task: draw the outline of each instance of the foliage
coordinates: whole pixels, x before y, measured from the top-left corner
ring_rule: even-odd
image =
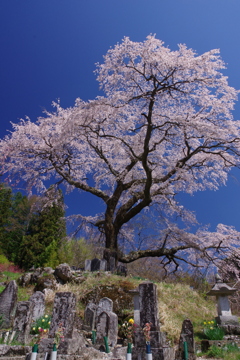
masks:
[[[2,217],[0,221],[0,245],[3,252],[6,257],[11,261],[15,261],[18,254],[19,248],[22,238],[26,231],[29,221],[29,217],[31,213],[31,207],[37,196],[30,197],[29,199],[25,196],[24,196],[19,192],[13,194],[11,188],[7,188],[4,184],[0,184],[0,213]]]
[[[224,337],[225,333],[223,329],[218,327],[215,321],[204,321],[203,326],[204,324],[204,328],[203,331],[207,339],[212,340],[222,340]]]
[[[152,323],[146,323],[144,327],[143,326],[143,331],[146,343],[150,343],[151,336],[150,333]]]
[[[56,330],[54,338],[54,342],[56,345],[58,347],[61,341],[64,341],[64,332],[65,328],[64,328],[62,323],[59,323],[57,330]]]
[[[86,258],[87,259],[91,259],[95,257],[96,255],[96,251],[93,246],[92,244],[87,243],[85,239],[81,238],[80,239],[72,238],[65,238],[61,243],[59,249],[57,250],[58,256],[60,263],[66,263],[70,265],[71,266],[75,266],[78,268],[84,268]]]
[[[177,267],[179,263],[202,266],[203,260],[210,261],[220,257],[238,241],[239,235],[233,228],[219,224],[214,234],[200,228],[194,235],[176,225],[176,216],[186,224],[196,223],[194,214],[187,211],[176,201],[176,194],[180,192],[192,193],[206,189],[217,190],[221,184],[226,184],[229,169],[239,164],[239,147],[240,121],[233,121],[232,114],[238,91],[228,85],[227,77],[220,72],[226,67],[215,49],[200,55],[180,44],[178,50],[172,51],[151,34],[144,42],[133,42],[128,37],[107,52],[103,64],[98,64],[96,74],[101,87],[106,95],[87,102],[77,99],[74,108],[62,109],[59,103],[54,103],[55,113],[48,112],[35,123],[28,118],[13,126],[13,132],[0,142],[1,171],[11,179],[24,180],[29,190],[34,187],[39,191],[45,191],[45,182],[55,178],[57,183],[65,184],[68,191],[76,188],[94,195],[104,204],[104,213],[89,217],[78,216],[83,221],[81,229],[89,232],[88,226],[95,226],[104,237],[105,247],[123,262],[131,262],[139,258],[152,256],[161,257],[163,267],[173,264]],[[143,218],[153,219],[145,230],[134,226],[133,222],[136,218],[140,227]],[[141,246],[135,249],[136,239]]]
[[[48,334],[50,327],[51,321],[51,317],[48,315],[44,315],[36,320],[32,325],[31,328],[31,332],[29,332],[33,335],[35,335],[37,340],[36,343],[40,343],[41,339],[45,338]]]
[[[223,346],[225,347],[215,346],[217,345],[212,345],[210,348],[204,355],[210,358],[219,358],[227,360],[240,360],[240,352],[238,346],[235,344],[227,344]]]
[[[6,256],[4,254],[0,254],[0,264],[3,265],[8,265],[10,263]]]
[[[31,329],[31,333],[34,334],[39,334],[39,330],[41,329],[45,330],[49,330],[51,322],[51,317],[48,315],[44,315],[39,318],[32,324]]]
[[[64,218],[63,198],[61,192],[50,187],[43,198],[40,199],[35,205],[35,210],[29,223],[26,235],[22,238],[17,259],[15,261],[19,266],[25,269],[29,269],[33,266],[37,267],[46,266],[50,266],[55,267],[60,263],[57,255],[57,251],[62,241],[66,235],[66,227]]]
[[[134,321],[131,317],[129,320],[125,320],[120,327],[119,330],[118,334],[127,340],[128,343],[132,343],[133,342],[134,330]]]

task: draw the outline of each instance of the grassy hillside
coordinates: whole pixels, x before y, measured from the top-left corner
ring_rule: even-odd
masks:
[[[212,320],[216,314],[216,307],[214,299],[206,297],[203,293],[199,293],[191,289],[188,284],[174,283],[156,282],[158,293],[159,312],[161,325],[161,330],[166,332],[169,339],[173,344],[178,341],[183,320],[187,318],[192,321],[196,332],[199,331],[204,320]],[[70,291],[75,293],[77,297],[77,312],[80,317],[83,318],[86,304],[91,300],[98,301],[103,297],[107,296],[113,300],[114,306],[113,311],[118,314],[120,323],[131,316],[133,316],[133,308],[132,297],[127,291],[134,289],[145,280],[134,277],[125,277],[103,273],[84,273],[85,280],[79,285],[71,284],[59,285],[57,291]],[[21,274],[7,270],[0,272],[0,282],[16,279]],[[27,300],[33,292],[33,285],[26,288],[19,287],[18,300]],[[55,292],[49,291],[46,297],[47,309],[47,313],[51,313]],[[4,287],[0,287],[1,292]]]

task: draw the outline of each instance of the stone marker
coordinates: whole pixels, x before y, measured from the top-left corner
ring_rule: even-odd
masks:
[[[14,280],[9,282],[9,283],[0,295],[0,313],[3,317],[3,322],[0,328],[8,328],[11,326],[12,320],[13,315],[16,308],[17,300],[17,294],[18,288],[16,283],[15,280]]]
[[[106,271],[107,269],[107,264],[106,260],[102,260],[95,258],[92,260],[85,260],[85,271],[93,271],[91,272],[98,271]]]
[[[117,343],[118,325],[118,318],[116,314],[110,311],[109,312],[103,311],[97,317],[96,322],[97,322],[96,326],[97,330],[96,337],[96,342],[100,344],[102,343],[103,345],[104,341],[103,337],[107,336],[108,338],[108,342],[111,347],[115,347]]]
[[[101,299],[100,299],[97,309],[97,317],[101,312],[105,311],[106,312],[112,312],[113,308],[113,301],[109,298],[105,297]]]
[[[87,271],[91,271],[91,260],[87,259],[86,261],[85,259],[85,265],[84,270]]]
[[[34,305],[33,310],[32,320],[34,321],[38,319],[43,316],[44,316],[45,310],[45,295],[41,292],[37,291],[30,297],[29,301],[32,301]]]
[[[142,328],[144,327],[146,323],[151,323],[151,331],[158,331],[160,330],[159,321],[158,309],[157,294],[157,288],[155,284],[151,282],[145,282],[139,285],[139,300],[140,322],[140,327]]]
[[[91,262],[91,271],[99,271],[100,269],[100,260],[96,258],[94,258]]]
[[[194,360],[196,359],[194,337],[193,326],[190,320],[188,319],[187,319],[183,321],[181,333],[180,335],[179,346],[178,351],[177,349],[175,360],[180,360],[184,359],[184,342],[186,342],[187,343],[188,357],[189,360]]]
[[[84,314],[84,326],[86,330],[95,330],[96,326],[96,313],[97,305],[91,302],[86,306]]]
[[[30,301],[22,301],[17,303],[16,313],[15,316],[13,326],[13,331],[16,331],[16,340],[24,344],[28,343],[29,339],[30,329],[31,331],[32,318],[34,303]]]
[[[217,274],[216,278],[216,282],[212,289],[206,294],[209,296],[216,296],[217,300],[218,310],[218,315],[216,318],[216,322],[220,325],[226,326],[226,331],[228,325],[233,326],[237,328],[239,327],[239,324],[238,317],[232,315],[229,301],[228,296],[233,294],[235,293],[237,289],[231,287],[224,283],[218,274]]]
[[[150,282],[145,282],[140,284],[137,290],[131,292],[134,296],[134,321],[136,317],[136,325],[139,325],[134,335],[134,345],[132,353],[132,360],[146,360],[146,341],[144,336],[143,329],[147,323],[151,323],[150,339],[150,343],[152,354],[153,360],[174,360],[174,349],[169,347],[166,343],[166,337],[164,333],[160,332],[160,328],[158,310],[158,302],[157,289],[156,285]]]
[[[129,293],[133,296],[134,310],[134,323],[136,326],[140,326],[140,308],[139,293],[139,289],[137,288],[138,289],[130,290],[129,289]]]
[[[65,338],[71,338],[72,336],[75,317],[76,311],[76,295],[70,292],[60,292],[55,295],[51,324],[49,332],[49,338],[54,338],[55,333],[58,329],[60,322],[64,328],[64,332],[63,333]]]

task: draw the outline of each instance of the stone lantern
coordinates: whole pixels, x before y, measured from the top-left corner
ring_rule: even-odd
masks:
[[[215,318],[217,323],[224,326],[226,325],[230,325],[239,326],[239,324],[237,316],[233,316],[231,312],[231,309],[229,301],[228,296],[233,294],[238,290],[236,289],[231,287],[222,281],[221,277],[217,274],[216,277],[216,282],[212,289],[206,294],[209,296],[216,296],[217,302],[218,316]]]

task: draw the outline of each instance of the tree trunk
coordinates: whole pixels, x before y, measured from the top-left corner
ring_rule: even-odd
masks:
[[[105,248],[104,252],[103,257],[107,262],[107,271],[115,271],[117,266],[118,249],[118,245],[117,238],[118,233],[115,228],[111,221],[107,222],[106,220],[105,227]]]

